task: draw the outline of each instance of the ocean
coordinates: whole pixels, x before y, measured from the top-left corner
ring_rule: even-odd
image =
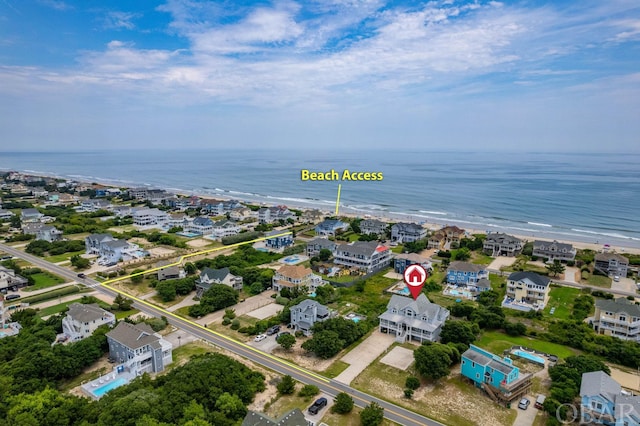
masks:
[[[45,153],[17,152],[0,153],[0,169],[22,171],[126,186],[143,185],[181,192],[202,194],[263,203],[334,210],[339,182],[341,186],[340,211],[345,212],[385,216],[492,231],[499,230],[516,234],[640,248],[640,155],[607,154],[420,152],[399,149],[391,151],[214,150],[158,150]],[[383,181],[301,181],[301,169],[326,172],[334,169],[341,175],[343,170],[383,173]]]

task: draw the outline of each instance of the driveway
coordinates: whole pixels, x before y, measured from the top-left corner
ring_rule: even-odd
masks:
[[[260,342],[257,342],[253,339],[246,343],[264,352],[271,353],[275,348],[279,346],[279,345],[276,341],[277,334],[273,334]]]
[[[635,283],[633,279],[625,277],[621,277],[618,282],[612,280],[611,289],[616,290],[631,292],[636,292],[637,288]]]
[[[374,330],[370,336],[344,356],[340,360],[351,365],[334,379],[335,380],[347,384],[349,384],[367,367],[379,356],[389,348],[395,342],[395,335],[385,334],[377,330]]]
[[[531,395],[526,395],[526,398],[529,399],[530,403],[529,407],[525,410],[517,408],[518,401],[514,401],[515,406],[516,404],[517,415],[516,419],[513,424],[513,426],[532,426],[535,420],[536,415],[538,414],[539,410],[534,407],[535,397]]]
[[[499,271],[501,267],[508,266],[512,265],[515,261],[517,257],[497,256],[491,263],[487,268],[489,270],[494,270]]]

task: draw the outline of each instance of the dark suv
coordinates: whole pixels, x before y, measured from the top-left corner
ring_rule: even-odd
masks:
[[[280,327],[279,324],[268,329],[266,332],[267,335],[272,335],[277,333],[280,331]]]
[[[309,407],[308,411],[309,413],[314,415],[318,413],[322,408],[326,406],[328,402],[326,398],[323,397],[318,399]]]

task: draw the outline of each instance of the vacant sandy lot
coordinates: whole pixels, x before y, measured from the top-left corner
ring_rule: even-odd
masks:
[[[393,367],[397,368],[401,370],[406,371],[411,364],[414,360],[414,355],[412,350],[402,347],[398,346],[393,348],[390,352],[381,359],[380,362]]]
[[[255,310],[248,312],[246,315],[262,320],[263,319],[271,317],[282,311],[283,307],[284,306],[273,303],[266,306],[261,307]]]
[[[197,239],[188,241],[186,243],[189,247],[196,248],[201,248],[207,246],[213,242],[200,238]]]
[[[166,248],[164,247],[155,247],[148,250],[151,255],[154,256],[159,256],[157,257],[169,255],[175,253],[175,250]]]
[[[495,258],[487,268],[487,269],[494,270],[500,270],[501,267],[504,267],[512,265],[515,261],[517,257],[497,256],[499,257]]]
[[[636,374],[629,373],[615,368],[610,366],[611,373],[611,377],[619,383],[622,387],[636,391],[640,393],[640,376]]]

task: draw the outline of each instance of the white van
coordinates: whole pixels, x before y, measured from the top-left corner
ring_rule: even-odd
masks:
[[[536,409],[542,409],[546,398],[546,396],[539,394],[536,399],[536,401],[534,405]]]

